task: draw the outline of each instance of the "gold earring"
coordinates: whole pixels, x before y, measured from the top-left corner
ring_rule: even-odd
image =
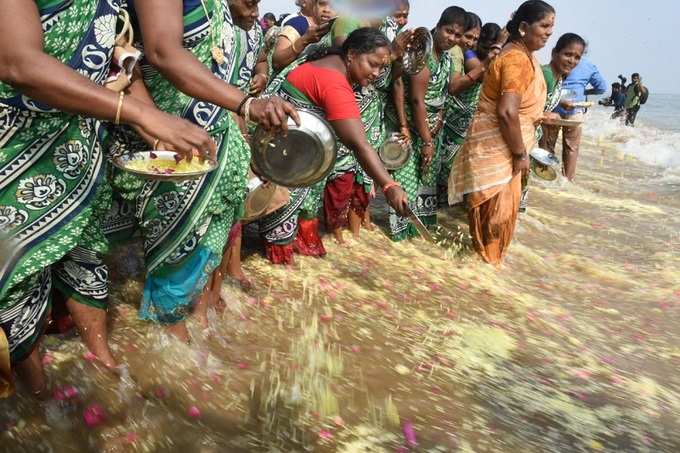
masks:
[[[526,32],[520,31],[520,36],[523,37],[526,35]]]

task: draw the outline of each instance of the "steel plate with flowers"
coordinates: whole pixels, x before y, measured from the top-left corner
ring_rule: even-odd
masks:
[[[119,156],[113,159],[113,164],[122,170],[146,179],[177,182],[201,177],[214,170],[218,164],[215,161],[207,160],[202,160],[195,156],[190,162],[183,158],[177,153],[170,151],[143,151],[132,154]]]

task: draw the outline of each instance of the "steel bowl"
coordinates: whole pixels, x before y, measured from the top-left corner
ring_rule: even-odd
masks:
[[[272,134],[259,127],[253,133],[251,144],[252,164],[256,173],[265,179],[282,186],[291,188],[308,187],[322,180],[332,171],[337,155],[336,137],[329,123],[318,115],[308,110],[298,110],[302,125],[297,126],[292,119],[288,120],[288,132],[287,136]]]
[[[164,151],[158,150],[156,151],[145,151],[128,154],[115,157],[112,162],[114,166],[122,170],[149,180],[180,182],[182,181],[199,178],[213,171],[217,166],[217,162],[208,160],[205,169],[189,172],[182,172],[162,173],[151,170],[141,170],[128,167],[131,161],[143,161],[156,162],[167,161],[175,163],[177,154],[171,151]],[[198,157],[193,158],[198,160]]]
[[[430,32],[426,27],[421,27],[414,30],[412,39],[403,57],[403,67],[405,72],[410,75],[414,75],[419,73],[425,68],[429,56],[433,51],[433,40]]]
[[[383,145],[378,151],[378,155],[384,166],[387,170],[397,170],[403,167],[408,161],[412,153],[412,149],[410,145],[404,144],[401,134],[392,132]]]
[[[560,163],[552,153],[540,148],[535,148],[530,153],[531,163],[531,167],[534,173],[538,177],[545,180],[550,181],[557,179],[558,175],[558,170]]]

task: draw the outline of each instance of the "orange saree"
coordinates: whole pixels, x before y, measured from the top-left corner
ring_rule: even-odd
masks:
[[[475,249],[487,263],[499,264],[507,252],[514,233],[521,194],[521,174],[513,175],[512,154],[500,131],[497,109],[501,96],[506,93],[516,93],[522,97],[519,111],[521,132],[526,149],[531,150],[535,144],[535,129],[542,116],[546,97],[546,87],[540,64],[521,47],[511,44],[493,61],[485,78],[478,108],[463,148],[455,158],[449,178],[449,204],[456,204],[466,199],[468,208],[468,219]]]

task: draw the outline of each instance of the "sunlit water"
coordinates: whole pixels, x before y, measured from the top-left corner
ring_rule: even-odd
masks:
[[[86,359],[78,338],[47,337],[42,345],[47,371],[62,400],[39,404],[22,395],[0,405],[0,449],[13,452],[244,452],[248,451],[433,452],[503,452],[680,451],[680,167],[677,133],[644,127],[631,130],[608,122],[604,111],[592,112],[579,165],[577,184],[532,182],[529,212],[523,216],[507,261],[499,270],[482,263],[470,252],[463,210],[450,209],[445,216],[440,237],[463,238],[462,244],[440,248],[421,241],[394,245],[379,231],[362,234],[361,240],[343,248],[327,239],[328,256],[322,260],[301,258],[293,268],[272,267],[255,251],[245,261],[245,269],[258,285],[251,295],[228,287],[225,311],[212,313],[209,333],[192,326],[195,341],[188,347],[163,336],[158,329],[135,319],[141,290],[139,258],[129,248],[115,255],[111,327],[115,353],[127,367],[122,380],[102,372]],[[375,220],[385,223],[380,208]]]

